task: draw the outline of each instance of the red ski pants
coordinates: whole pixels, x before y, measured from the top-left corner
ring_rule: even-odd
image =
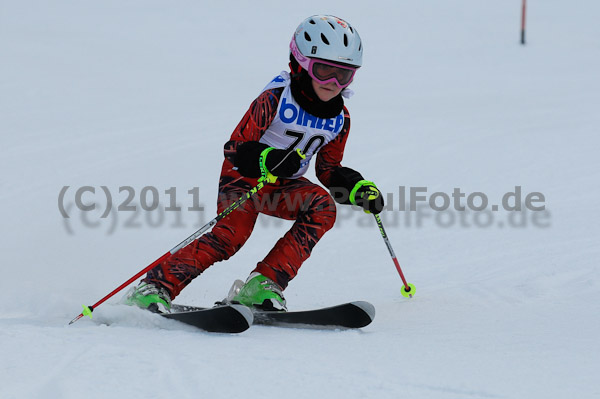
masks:
[[[333,226],[336,216],[335,202],[326,190],[304,178],[297,179],[278,179],[276,183],[267,185],[244,204],[216,224],[212,230],[184,248],[150,271],[144,281],[156,283],[168,289],[173,299],[197,276],[216,262],[228,259],[240,249],[251,235],[259,213],[295,221],[292,227],[275,245],[263,260],[259,262],[254,270],[273,280],[285,289],[289,281],[296,276],[301,265],[309,257],[314,246],[325,233]],[[230,162],[225,160],[219,183],[218,213],[222,212],[228,206],[244,195],[257,184],[257,179],[243,177],[235,170]]]

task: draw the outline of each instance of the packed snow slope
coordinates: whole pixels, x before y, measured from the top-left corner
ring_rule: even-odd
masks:
[[[529,1],[527,46],[519,45],[520,1],[328,1],[276,2],[190,1],[2,1],[0,5],[0,177],[2,271],[0,281],[0,398],[322,398],[599,398],[600,345],[598,341],[600,298],[598,229],[600,100],[600,2]],[[339,206],[337,226],[325,236],[286,291],[289,308],[298,310],[354,300],[370,300],[378,310],[374,323],[360,331],[324,331],[254,327],[239,336],[208,334],[117,303],[121,293],[97,309],[93,318],[66,325],[86,305],[94,303],[213,217],[224,142],[261,89],[287,65],[289,38],[305,16],[327,12],[350,20],[364,38],[364,64],[352,86],[357,94],[346,102],[354,121],[343,160],[392,196],[394,209],[381,214],[407,279],[418,288],[411,301],[400,296],[401,282],[371,215]],[[235,278],[244,278],[291,224],[261,217],[249,242],[235,257],[208,270],[175,300],[180,303],[208,305],[222,298]],[[486,211],[420,208],[417,212],[399,211],[402,186],[408,199],[411,188],[425,187],[427,199],[435,192],[438,207],[459,188],[463,207],[472,193],[485,193],[490,201]],[[539,211],[489,211],[519,185],[523,201],[532,192]],[[75,201],[80,188],[81,205],[96,203],[96,210],[81,211]],[[471,206],[481,204],[481,194],[471,196]],[[114,207],[104,216],[109,192]]]

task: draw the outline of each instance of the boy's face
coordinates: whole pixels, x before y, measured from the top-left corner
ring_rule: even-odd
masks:
[[[335,82],[332,81],[326,84],[321,84],[316,81],[312,78],[312,86],[315,92],[321,101],[327,102],[339,95],[342,89],[337,86]]]

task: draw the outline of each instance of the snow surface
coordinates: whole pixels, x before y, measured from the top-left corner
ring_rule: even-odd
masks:
[[[519,45],[520,1],[457,0],[452,2],[364,1],[231,2],[135,0],[125,1],[1,1],[0,6],[0,188],[3,256],[0,283],[0,398],[266,398],[600,398],[598,230],[600,94],[600,3],[590,0],[529,2],[527,46]],[[340,207],[337,226],[327,234],[285,293],[292,310],[366,299],[377,307],[375,323],[359,331],[323,331],[254,327],[240,335],[207,334],[116,303],[119,295],[96,310],[92,321],[86,318],[67,326],[85,304],[91,305],[213,217],[224,142],[260,89],[287,65],[287,43],[299,21],[315,13],[332,13],[350,20],[363,36],[366,58],[353,86],[357,94],[346,102],[354,119],[344,161],[388,192],[397,194],[399,186],[428,188],[428,192],[485,192],[495,205],[505,193],[520,185],[524,193],[539,192],[545,195],[546,212],[495,212],[493,223],[482,228],[490,214],[430,211],[418,225],[415,212],[385,212],[386,228],[408,280],[417,286],[417,295],[409,301],[400,295],[401,282],[371,217]],[[244,278],[291,224],[261,218],[250,241],[235,257],[208,270],[176,299],[180,304],[207,305],[223,297],[234,279]],[[127,197],[120,186],[132,186],[139,210],[141,189],[156,186],[162,207],[170,205],[165,190],[175,186],[182,213],[137,212],[114,212],[100,219],[106,199],[100,186],[106,186],[117,206]],[[84,215],[73,204],[77,187],[94,186],[97,194],[84,193],[84,203],[98,201],[98,209]],[[63,186],[70,186],[63,201],[71,219],[62,218],[57,201]],[[204,213],[190,211],[194,186]]]

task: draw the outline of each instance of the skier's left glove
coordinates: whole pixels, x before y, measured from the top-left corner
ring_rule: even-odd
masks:
[[[358,181],[350,193],[349,199],[352,204],[362,207],[367,213],[379,214],[384,209],[384,201],[383,196],[379,190],[373,182],[365,180]]]

